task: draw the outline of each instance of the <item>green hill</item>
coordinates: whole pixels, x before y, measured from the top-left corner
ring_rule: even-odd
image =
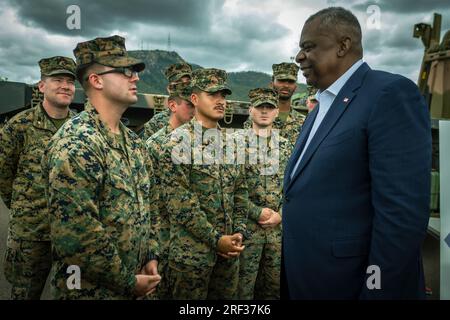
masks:
[[[145,62],[146,68],[140,75],[141,81],[138,82],[138,88],[140,93],[166,94],[167,81],[163,73],[169,65],[181,62],[185,60],[177,54],[179,53],[160,50],[145,50],[141,51],[129,51],[129,55]],[[271,81],[271,75],[265,73],[252,71],[246,71],[244,72],[233,72],[229,73],[228,82],[233,94],[229,97],[232,100],[248,101],[248,91],[257,87],[267,87]],[[299,84],[297,92],[302,92],[306,91],[306,85]],[[195,70],[202,67],[191,63]]]

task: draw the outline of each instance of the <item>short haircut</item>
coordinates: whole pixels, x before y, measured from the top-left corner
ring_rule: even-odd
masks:
[[[205,92],[199,88],[195,86],[192,88],[192,93],[194,93],[198,95],[202,92]]]
[[[78,72],[78,80],[81,85],[86,92],[88,91],[88,80],[86,79],[89,74],[102,72],[105,68],[105,66],[95,63],[93,64],[88,66],[84,68]]]
[[[175,95],[171,95],[168,97],[168,101],[173,101],[177,103],[178,105],[182,102],[182,98],[178,97],[180,96]]]
[[[312,15],[306,20],[305,25],[311,22],[316,19],[320,19],[320,28],[327,30],[325,31],[334,30],[335,34],[339,37],[348,36],[351,38],[354,52],[362,57],[363,52],[362,43],[362,35],[360,23],[356,17],[352,12],[341,7],[328,7],[330,8],[323,9]]]

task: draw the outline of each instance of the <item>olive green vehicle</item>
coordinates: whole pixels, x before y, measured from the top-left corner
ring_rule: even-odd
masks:
[[[0,127],[9,119],[17,113],[33,106],[42,98],[36,85],[35,86],[17,82],[0,81]],[[140,93],[138,96],[138,102],[130,107],[125,113],[122,119],[123,123],[133,130],[139,133],[145,123],[149,120],[156,114],[166,108],[168,96],[166,95]],[[244,123],[248,117],[249,102],[231,100],[227,100],[227,106],[224,119],[219,122],[222,127],[237,128],[242,128]],[[70,107],[73,110],[79,112],[83,110],[86,97],[82,89],[77,88],[74,99]],[[293,98],[293,108],[306,114],[307,110],[303,106],[304,99],[299,99],[297,93]],[[300,94],[301,98],[306,94]]]
[[[441,27],[442,15],[434,13],[434,17],[433,26],[423,23],[416,24],[414,27],[414,37],[422,39],[425,49],[418,81],[418,85],[429,106],[432,119],[450,119],[450,29],[446,33],[440,43],[441,33]]]
[[[418,82],[417,84],[429,107],[432,125],[432,139],[433,143],[432,166],[432,170],[431,201],[430,205],[432,216],[438,217],[440,209],[439,206],[439,137],[439,120],[444,119],[450,119],[450,30],[447,31],[441,42],[441,29],[442,15],[435,13],[434,16],[433,25],[421,23],[415,25],[413,35],[416,38],[421,38],[424,45],[424,55],[422,61]]]
[[[42,98],[36,86],[26,84],[17,82],[0,81],[0,126],[17,113],[33,106]],[[125,125],[137,132],[141,130],[144,124],[156,114],[166,108],[168,95],[142,94],[138,94],[138,102],[130,107],[125,113],[122,119]],[[227,107],[225,112],[225,116],[221,123],[222,127],[231,127],[240,128],[248,117],[248,113],[249,103],[241,101],[227,101]],[[82,89],[77,88],[74,99],[69,108],[78,112],[83,110],[86,97]]]

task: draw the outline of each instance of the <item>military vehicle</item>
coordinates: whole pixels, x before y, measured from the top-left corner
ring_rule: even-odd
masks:
[[[36,105],[42,98],[36,85],[29,85],[17,82],[0,81],[0,95],[3,99],[0,99],[0,126],[17,113]],[[166,108],[168,95],[144,94],[138,94],[138,102],[129,108],[125,113],[122,120],[125,124],[133,130],[139,132],[143,126],[152,116]],[[225,112],[225,116],[221,123],[222,127],[241,127],[243,123],[248,117],[248,111],[249,103],[241,101],[227,101],[227,107]],[[71,105],[70,108],[78,112],[82,111],[86,97],[82,89],[77,88],[74,100]]]
[[[424,45],[425,49],[418,81],[418,85],[429,106],[432,119],[450,119],[450,36],[450,30],[447,31],[443,38],[442,42],[440,42],[442,16],[439,14],[434,14],[433,26],[423,23],[415,24],[413,36],[421,39]]]
[[[18,82],[0,81],[0,95],[3,99],[0,99],[0,126],[17,113],[33,106],[40,101],[42,97],[36,85],[30,85]],[[125,113],[122,120],[127,126],[136,132],[140,132],[144,124],[156,114],[166,108],[168,95],[146,94],[142,93],[138,95],[138,102],[129,108]],[[227,106],[224,119],[220,121],[221,127],[241,128],[248,117],[249,102],[231,100],[227,100]],[[79,112],[83,110],[83,106],[86,99],[84,92],[81,88],[77,88],[74,100],[70,107],[73,110]],[[293,108],[307,114],[307,110],[304,106],[303,100],[294,99],[296,95],[293,98]]]
[[[424,54],[418,80],[418,86],[429,107],[432,125],[432,139],[433,143],[432,166],[431,206],[432,215],[439,216],[439,139],[438,122],[442,119],[450,119],[450,29],[446,33],[440,43],[442,15],[435,13],[434,16],[433,25],[421,23],[415,25],[413,35],[416,38],[421,38],[424,45]]]

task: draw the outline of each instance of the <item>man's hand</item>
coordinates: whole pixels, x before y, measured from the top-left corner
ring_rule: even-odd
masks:
[[[242,246],[243,237],[241,233],[237,233],[232,236],[235,236],[235,240],[232,240],[232,244],[238,247],[240,247],[244,248],[244,246]],[[220,252],[217,252],[218,255],[226,259],[237,257],[240,255],[240,252],[229,252],[225,254]]]
[[[266,208],[262,209],[262,210],[258,220],[258,223],[268,220],[271,216],[274,211],[273,210],[268,208]]]
[[[217,245],[217,251],[219,255],[225,258],[230,258],[239,256],[240,253],[244,250],[245,246],[242,245],[242,236],[239,232],[235,234],[230,236],[231,235],[225,235],[220,238]]]
[[[282,219],[280,214],[277,212],[273,211],[273,212],[270,218],[266,220],[261,222],[260,220],[259,225],[260,223],[261,227],[265,229],[277,227],[276,226],[281,223]]]
[[[139,297],[143,297],[154,292],[161,279],[161,276],[157,275],[135,275],[136,279],[136,283],[134,291],[136,296]]]
[[[149,262],[142,268],[141,273],[143,275],[158,275],[158,261],[156,260],[152,260]]]

